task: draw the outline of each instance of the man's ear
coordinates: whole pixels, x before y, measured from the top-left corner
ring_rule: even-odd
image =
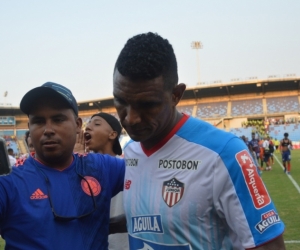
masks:
[[[82,119],[79,117],[76,118],[76,122],[77,128],[76,129],[76,133],[79,134],[82,128]]]
[[[182,97],[186,88],[186,85],[183,83],[181,83],[177,85],[173,88],[172,95],[174,106],[176,106],[178,104]]]
[[[118,135],[116,131],[113,131],[109,133],[109,139],[114,140],[116,139]]]

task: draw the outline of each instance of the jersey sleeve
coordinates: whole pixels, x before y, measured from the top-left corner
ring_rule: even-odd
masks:
[[[231,139],[220,153],[218,158],[215,163],[214,171],[213,196],[215,207],[219,216],[225,220],[230,230],[232,238],[241,242],[244,248],[252,248],[263,244],[273,239],[282,234],[284,230],[284,226],[262,180],[258,174],[256,166],[245,145],[237,138]]]
[[[109,169],[109,173],[108,178],[109,176],[109,182],[111,186],[112,190],[112,197],[116,195],[118,193],[123,190],[124,183],[125,167],[125,163],[124,159],[121,159],[116,157],[112,157],[108,155],[106,155],[106,165]]]

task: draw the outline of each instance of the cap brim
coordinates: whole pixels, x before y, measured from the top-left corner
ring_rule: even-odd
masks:
[[[31,90],[24,95],[20,103],[20,108],[22,112],[28,115],[29,115],[32,108],[37,106],[38,104],[36,101],[36,100],[41,98],[42,97],[50,97],[54,99],[62,100],[67,104],[70,106],[70,105],[65,99],[65,98],[54,90],[50,88],[46,87],[38,87]]]

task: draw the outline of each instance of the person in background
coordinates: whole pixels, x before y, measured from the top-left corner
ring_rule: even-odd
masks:
[[[82,121],[78,116],[78,108],[76,100],[69,89],[57,83],[48,82],[39,87],[32,89],[23,96],[19,108],[29,117],[28,125],[32,142],[35,149],[35,154],[24,161],[23,165],[13,169],[9,175],[0,176],[0,224],[1,236],[6,240],[6,249],[20,249],[24,250],[39,249],[71,249],[108,250],[109,217],[110,199],[123,189],[125,169],[124,160],[101,154],[89,154],[85,155],[73,154],[73,150],[76,140],[76,135],[81,131]]]
[[[14,152],[12,148],[8,148],[7,150],[10,163],[11,168],[12,167],[16,164],[17,160],[16,160]]]
[[[200,249],[270,249],[274,250],[285,249],[282,235],[284,226],[258,173],[247,147],[243,141],[231,133],[220,130],[206,122],[179,112],[176,107],[183,95],[186,87],[183,83],[178,84],[177,64],[175,54],[169,41],[154,33],[138,34],[129,39],[120,53],[115,64],[113,79],[113,87],[114,103],[122,125],[132,139],[124,148],[126,170],[123,197],[129,237],[130,249],[166,249],[171,250]]]
[[[22,156],[18,158],[16,163],[15,166],[17,167],[23,164],[26,159],[31,155],[32,156],[34,156],[35,152],[34,147],[32,143],[31,137],[30,136],[30,132],[28,131],[26,131],[25,136],[25,140],[27,147],[29,151],[29,153],[24,153],[26,154],[20,155]]]
[[[84,134],[85,142],[85,146],[90,150],[95,153],[108,154],[112,156],[120,158],[122,154],[122,149],[119,140],[122,130],[120,123],[115,117],[107,113],[102,112],[93,115],[88,123],[87,123]],[[109,234],[109,250],[129,250],[128,235],[127,233],[118,233],[114,234]],[[123,192],[119,192],[118,194],[111,199],[110,213],[110,217],[120,216],[118,215],[124,214],[123,201]],[[124,229],[126,230],[126,225],[124,225]]]
[[[250,142],[249,143],[251,146],[253,150],[256,154],[257,161],[259,161],[260,157],[260,152],[261,154],[260,149],[259,140],[257,137],[256,139],[255,132],[252,132],[251,134],[251,138],[252,137]]]
[[[25,141],[26,143],[30,154],[33,154],[35,151],[34,147],[32,143],[31,137],[30,136],[30,132],[28,131],[26,131],[25,136]]]
[[[284,173],[290,174],[291,168],[291,151],[289,151],[293,149],[292,141],[288,138],[289,134],[288,133],[284,133],[284,137],[280,142],[280,152],[282,156],[282,160],[284,168]]]
[[[265,135],[264,138],[262,145],[263,153],[263,161],[266,165],[266,171],[272,170],[272,168],[270,164],[270,154],[271,154],[270,150],[270,146],[269,137]]]
[[[275,146],[272,138],[268,136],[269,143],[270,159],[269,158],[270,162],[270,166],[273,165],[274,165],[274,157],[273,155],[275,150]]]
[[[279,148],[280,142],[276,137],[274,143],[275,144],[276,152],[280,152]]]
[[[252,145],[249,142],[248,138],[243,135],[243,136],[240,138],[244,141],[248,148],[250,153],[253,158],[255,164],[257,168],[257,170],[260,176],[261,176],[262,172],[261,169],[262,171],[262,167],[259,167],[259,163],[257,159],[256,152],[252,149]]]

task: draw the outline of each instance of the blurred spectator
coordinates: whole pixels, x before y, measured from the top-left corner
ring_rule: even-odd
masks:
[[[8,150],[8,155],[10,163],[10,165],[11,167],[15,165],[17,160],[15,158],[14,152],[12,148],[8,148],[7,152]]]

